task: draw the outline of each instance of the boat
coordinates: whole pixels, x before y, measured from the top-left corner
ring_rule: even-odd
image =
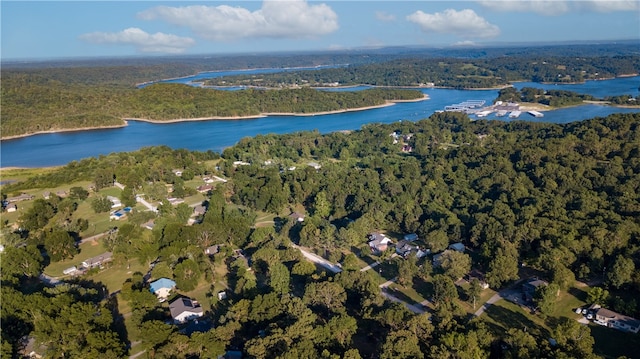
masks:
[[[506,115],[508,111],[504,110],[500,110],[496,112],[495,116],[498,117],[502,117]]]
[[[484,111],[479,111],[475,113],[476,117],[481,118],[481,117],[485,117],[491,113],[493,112],[489,110],[482,110]]]
[[[527,112],[529,113],[529,114],[537,118],[540,118],[544,116],[544,114],[540,112],[532,110]]]
[[[513,118],[511,119],[518,118],[520,116],[521,112],[516,110],[517,111],[513,111],[509,114],[509,118]]]

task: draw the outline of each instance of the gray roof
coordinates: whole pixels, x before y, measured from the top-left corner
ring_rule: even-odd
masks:
[[[169,306],[172,317],[175,318],[184,312],[187,311],[194,313],[204,313],[202,308],[197,301],[191,299],[186,297],[179,297],[179,298],[170,303]]]

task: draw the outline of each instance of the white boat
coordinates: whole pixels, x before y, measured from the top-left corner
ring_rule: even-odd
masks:
[[[521,112],[516,110],[517,111],[513,111],[509,114],[509,118],[518,118],[520,116]]]
[[[544,114],[540,112],[532,110],[527,112],[529,113],[529,114],[537,118],[540,118],[544,116]]]
[[[480,118],[485,117],[491,113],[493,112],[489,110],[482,110],[484,111],[479,111],[475,113],[476,117]]]

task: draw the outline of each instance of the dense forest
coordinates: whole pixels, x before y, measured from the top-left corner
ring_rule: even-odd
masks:
[[[255,90],[227,91],[197,88],[181,84],[154,84],[140,89],[109,86],[94,86],[79,84],[68,84],[34,75],[15,74],[2,79],[2,116],[1,131],[3,137],[46,131],[57,131],[66,129],[117,126],[124,125],[124,119],[139,118],[158,121],[178,119],[247,116],[256,116],[266,112],[307,113],[342,110],[384,104],[388,101],[398,100],[419,99],[424,96],[419,91],[394,89],[374,89],[357,93],[345,92],[322,92],[309,89],[290,89],[279,91]]]
[[[530,47],[446,49],[400,48],[327,52],[318,54],[300,53],[253,56],[230,55],[226,56],[182,56],[172,57],[36,61],[30,62],[2,62],[1,97],[2,101],[0,130],[3,138],[40,132],[99,127],[122,126],[125,118],[142,117],[158,120],[220,116],[237,116],[256,115],[261,112],[302,112],[328,111],[381,104],[386,99],[399,99],[418,95],[393,95],[368,92],[366,100],[355,94],[313,94],[307,91],[267,94],[256,90],[221,93],[208,89],[188,89],[166,86],[137,89],[135,85],[207,71],[250,68],[276,68],[326,65],[340,67],[306,71],[244,77],[224,77],[206,83],[220,85],[237,84],[279,88],[283,87],[364,84],[383,86],[438,86],[460,88],[475,88],[504,86],[515,80],[542,82],[579,82],[590,79],[640,73],[640,63],[634,43],[600,44],[595,48],[587,44],[534,46]],[[159,96],[146,103],[151,92]],[[305,97],[305,105],[295,101]],[[287,102],[270,103],[280,98]]]
[[[51,357],[121,357],[138,347],[154,358],[213,357],[235,350],[250,358],[587,358],[633,356],[638,336],[580,323],[554,307],[565,296],[576,294],[576,279],[589,285],[587,304],[598,303],[624,314],[640,318],[640,159],[640,114],[620,114],[565,124],[472,120],[460,113],[439,113],[421,121],[366,125],[359,131],[325,134],[307,132],[246,138],[220,155],[157,147],[74,162],[48,173],[2,187],[2,198],[68,184],[92,182],[92,193],[73,186],[69,198],[36,199],[18,218],[20,230],[3,223],[2,284],[2,357],[15,356],[29,336]],[[123,203],[135,204],[135,194],[160,202],[157,214],[140,210],[100,242],[115,255],[113,264],[52,288],[37,279],[44,269],[79,255],[75,243],[88,228],[78,213],[88,200],[97,214],[104,193],[112,193],[114,179],[125,187],[119,192]],[[535,314],[503,311],[506,321],[496,324],[497,315],[475,317],[463,308],[480,296],[477,287],[457,284],[457,280],[472,268],[481,272],[492,289],[509,288],[527,269],[550,283],[535,295]],[[469,252],[452,255],[438,268],[428,258],[391,258],[389,252],[371,256],[366,236],[374,232],[415,233],[432,253],[441,252],[453,243],[462,242]],[[169,309],[148,291],[149,279],[174,278],[179,291],[198,297],[206,309],[204,330],[166,323]],[[165,200],[169,183],[175,196],[187,198],[195,192],[188,182],[212,174],[228,178],[205,195],[207,211],[194,225],[186,224],[191,210],[185,202],[174,207]],[[412,289],[430,302],[424,312],[410,312],[403,304],[390,302],[381,282],[395,279],[402,294]],[[336,275],[308,263],[293,245],[301,245],[342,266]],[[117,287],[106,288],[99,275],[137,264],[140,270],[121,277]],[[380,270],[363,270],[363,257],[381,261]],[[603,342],[622,340],[613,353],[603,349]],[[221,251],[210,258],[203,251],[215,244]],[[307,215],[302,223],[289,217],[292,211]],[[153,217],[156,223],[151,231],[140,226]],[[272,215],[273,222],[258,222],[264,215]],[[218,299],[219,290],[225,290],[229,298]]]
[[[424,86],[428,84],[443,87],[462,88],[491,88],[506,85],[513,81],[528,81],[544,83],[576,83],[593,80],[640,73],[640,55],[612,56],[567,57],[558,55],[545,57],[533,54],[529,56],[507,56],[491,58],[467,59],[443,58],[413,59],[401,59],[379,63],[365,64],[317,70],[257,75],[247,75],[210,79],[203,82],[208,85],[250,85],[276,87],[294,85],[326,86],[332,83],[343,85],[356,85],[363,84],[379,86]]]

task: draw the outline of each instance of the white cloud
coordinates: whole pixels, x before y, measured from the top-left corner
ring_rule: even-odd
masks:
[[[636,0],[582,0],[578,1],[548,0],[484,0],[478,2],[482,5],[493,10],[508,12],[531,12],[549,16],[560,15],[572,11],[603,12],[626,11],[640,10],[640,1]]]
[[[469,47],[476,46],[476,43],[472,41],[468,40],[463,40],[465,41],[460,41],[453,44],[452,45],[452,46]]]
[[[506,12],[532,12],[544,15],[559,15],[565,13],[569,10],[569,6],[566,1],[556,0],[506,0],[502,1],[494,0],[490,0],[486,1],[479,1],[483,6],[494,10]]]
[[[576,1],[573,5],[580,8],[597,12],[604,12],[627,11],[636,11],[640,10],[640,1],[636,0],[585,0],[583,1]]]
[[[150,34],[138,28],[128,28],[122,31],[114,33],[96,32],[84,34],[80,36],[81,39],[91,43],[100,44],[122,44],[135,46],[138,51],[143,52],[151,52],[170,53],[174,54],[183,52],[189,47],[193,46],[195,42],[192,38],[186,37],[182,37],[171,34],[167,34],[159,32],[154,34]]]
[[[488,38],[498,36],[500,32],[499,28],[495,25],[491,24],[483,18],[479,16],[471,9],[466,9],[459,11],[452,9],[448,9],[440,13],[428,14],[421,11],[418,11],[406,17],[408,21],[418,24],[424,33],[447,33],[470,38]]]
[[[392,14],[387,13],[383,11],[376,11],[375,14],[376,19],[377,19],[384,22],[392,22],[396,20],[396,16]]]
[[[260,10],[252,11],[242,7],[234,7],[226,5],[214,6],[197,5],[180,7],[159,6],[143,11],[137,15],[141,18],[147,20],[160,19],[175,25],[187,27],[201,37],[212,40],[228,40],[251,37],[256,38],[306,38],[331,33],[338,29],[337,15],[327,4],[310,5],[304,0],[265,0]]]

